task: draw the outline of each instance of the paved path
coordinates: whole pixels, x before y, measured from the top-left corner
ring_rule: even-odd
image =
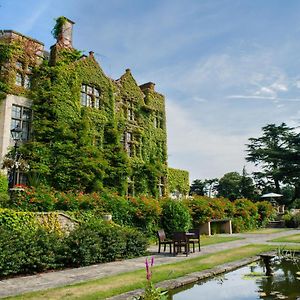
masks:
[[[121,261],[95,265],[73,269],[43,273],[31,276],[27,276],[9,279],[0,281],[0,298],[24,293],[34,291],[73,284],[89,280],[96,279],[144,268],[145,256],[137,258]],[[242,237],[246,239],[229,242],[205,246],[201,247],[201,252],[192,253],[189,257],[183,256],[174,256],[167,253],[157,255],[157,246],[154,246],[149,249],[150,253],[155,257],[155,265],[166,264],[188,259],[199,256],[224,250],[231,249],[251,244],[273,244],[267,240],[300,233],[300,229],[295,229],[272,234],[233,234],[232,236]]]

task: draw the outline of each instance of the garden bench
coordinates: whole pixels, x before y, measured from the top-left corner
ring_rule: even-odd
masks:
[[[211,225],[212,223],[216,223],[220,224],[220,228],[222,233],[225,233],[232,234],[232,226],[231,219],[214,219],[200,225],[200,230],[201,234],[211,235]]]

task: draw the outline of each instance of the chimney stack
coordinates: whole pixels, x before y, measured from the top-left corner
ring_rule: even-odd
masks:
[[[60,32],[58,34],[57,39],[57,43],[67,48],[73,48],[72,43],[72,36],[73,26],[75,23],[69,19],[65,17],[61,17],[63,18],[63,20]]]

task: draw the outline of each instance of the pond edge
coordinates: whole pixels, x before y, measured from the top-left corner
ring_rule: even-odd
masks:
[[[249,264],[256,261],[260,261],[260,254],[255,256],[250,257],[243,259],[223,264],[213,268],[197,272],[192,273],[175,279],[166,280],[158,283],[155,286],[160,288],[164,290],[171,290],[182,287],[189,284],[194,283],[198,281],[213,277],[220,274],[232,271]],[[106,300],[131,300],[135,297],[141,296],[144,292],[144,288],[135,290],[108,298]]]

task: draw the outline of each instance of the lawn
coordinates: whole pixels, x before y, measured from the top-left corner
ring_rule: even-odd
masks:
[[[244,238],[231,236],[218,235],[214,235],[210,236],[202,235],[200,240],[201,242],[201,246],[205,246],[208,245],[221,243],[233,241],[242,239]]]
[[[269,240],[272,242],[278,242],[295,243],[300,243],[300,234],[294,234],[296,235],[291,235],[286,237],[276,238],[278,239]]]
[[[261,228],[263,229],[259,229],[245,232],[245,233],[254,234],[270,234],[282,232],[289,230],[290,229],[284,228]]]
[[[62,299],[87,299],[91,300],[96,299],[103,299],[126,292],[140,288],[143,288],[146,282],[144,270],[136,270],[138,271],[129,272],[96,280],[86,282],[70,286],[52,289],[40,292],[29,293],[14,297],[10,297],[5,299]],[[160,265],[154,267],[153,274],[153,279],[154,283],[176,278],[195,272],[213,268],[214,267],[229,262],[238,260],[256,255],[262,252],[274,250],[278,247],[274,245],[249,245],[229,250],[221,251],[213,254],[209,254],[170,264]],[[295,248],[300,250],[300,247]]]

